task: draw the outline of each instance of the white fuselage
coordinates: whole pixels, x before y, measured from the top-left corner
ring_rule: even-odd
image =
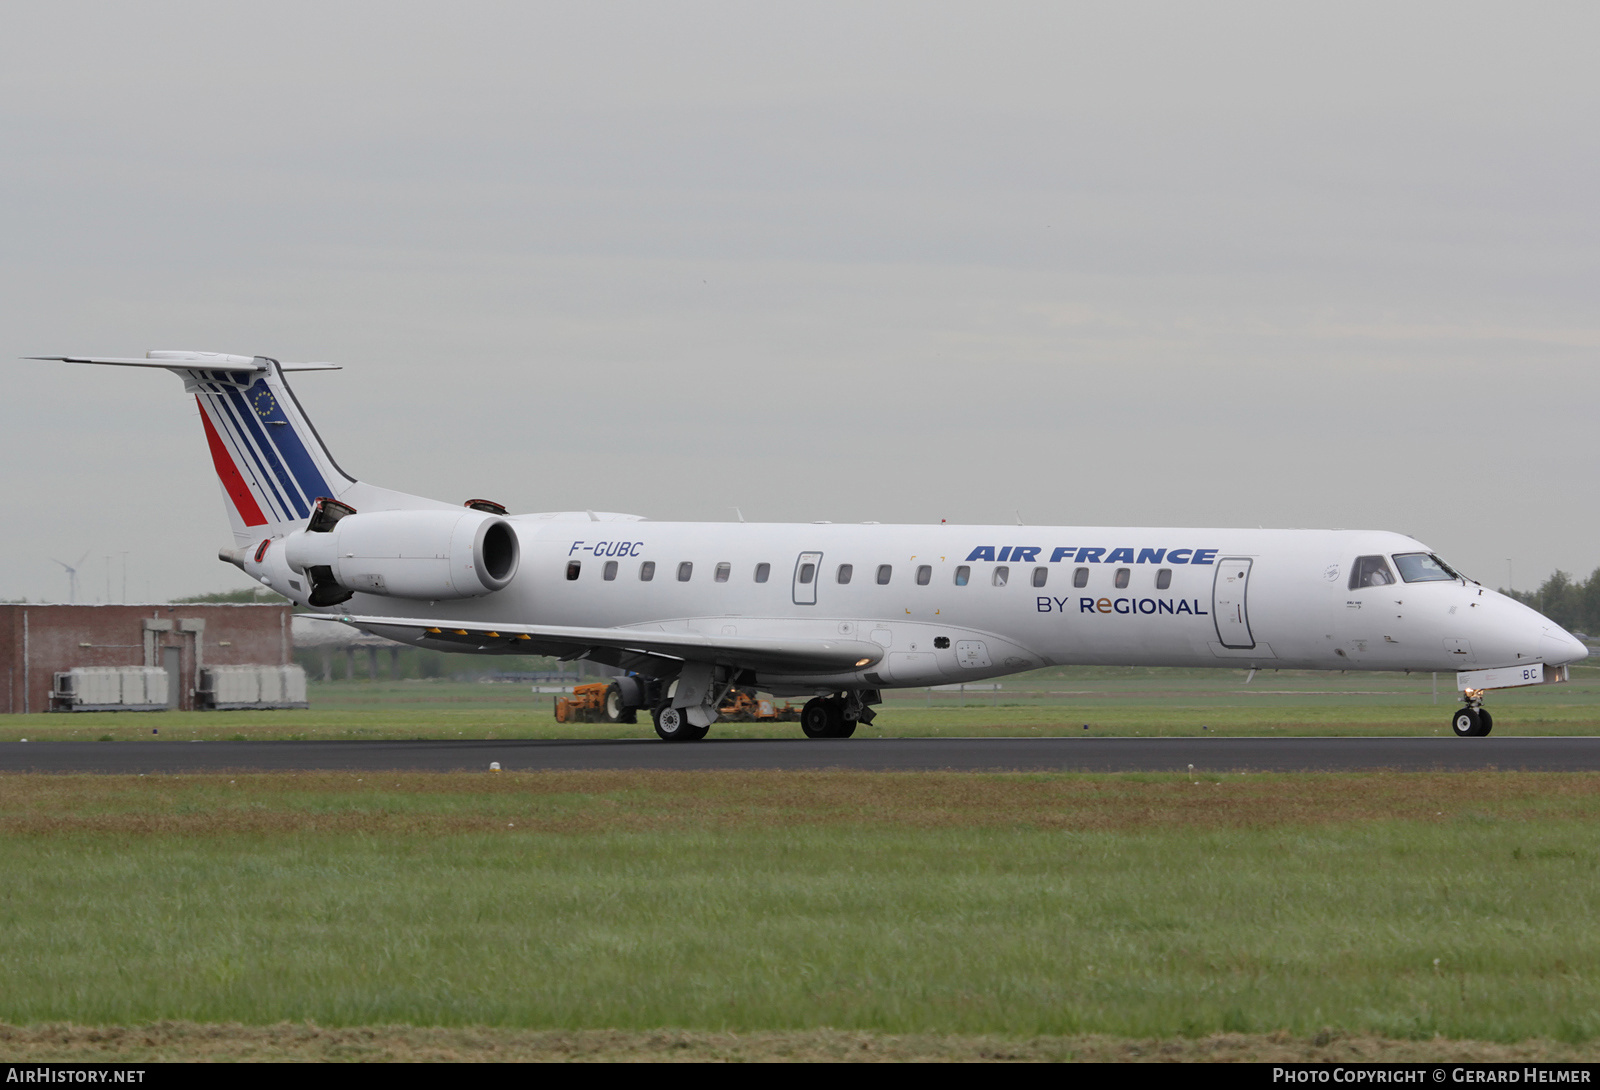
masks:
[[[429,603],[428,614],[462,621],[600,627],[719,636],[872,641],[886,649],[882,659],[867,669],[822,675],[761,674],[762,686],[783,694],[834,688],[888,688],[976,680],[1050,665],[1087,664],[1384,670],[1467,670],[1541,662],[1553,665],[1585,657],[1585,646],[1532,609],[1464,578],[1400,581],[1393,556],[1430,551],[1412,538],[1389,532],[1178,528],[666,523],[513,516],[522,551],[521,569],[506,589],[465,601]],[[408,616],[418,604],[361,593],[339,612]],[[1349,585],[1357,557],[1385,557],[1393,573],[1387,585]]]
[[[235,539],[219,556],[303,606],[315,599],[352,624],[406,642],[456,651],[585,655],[678,681],[671,708],[705,710],[696,728],[710,723],[717,686],[753,684],[779,694],[846,692],[854,696],[814,724],[826,738],[834,726],[853,723],[868,690],[982,679],[1044,666],[1072,664],[1480,671],[1525,667],[1518,679],[1458,678],[1470,702],[1456,733],[1476,734],[1481,688],[1542,681],[1537,664],[1560,665],[1586,657],[1585,645],[1531,609],[1459,576],[1415,539],[1384,532],[1185,528],[663,523],[592,511],[505,516],[501,505],[479,499],[460,506],[385,489],[353,478],[335,464],[284,379],[285,370],[326,368],[321,364],[286,365],[267,357],[159,350],[143,357],[43,356],[67,362],[170,369],[196,401]]]

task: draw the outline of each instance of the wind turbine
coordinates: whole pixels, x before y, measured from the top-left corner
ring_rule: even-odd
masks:
[[[58,560],[52,561],[59,564],[66,570],[69,577],[69,604],[76,604],[77,576],[77,567]],[[81,565],[91,550],[86,550],[75,564]]]

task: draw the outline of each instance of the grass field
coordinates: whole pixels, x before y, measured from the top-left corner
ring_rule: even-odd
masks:
[[[1600,775],[1503,773],[1201,776],[1120,774],[600,773],[118,777],[0,776],[0,1023],[0,1053],[10,1058],[153,1056],[704,1058],[1084,1058],[1590,1056],[1600,1035],[1600,847]]]
[[[160,1061],[476,1062],[1237,1062],[1592,1062],[1594,1051],[1585,1045],[1539,1039],[1513,1043],[1442,1039],[1410,1040],[1326,1032],[1303,1038],[1285,1033],[1259,1034],[1225,1033],[1196,1037],[1133,1039],[1093,1034],[1027,1037],[928,1033],[895,1035],[839,1030],[724,1032],[676,1030],[528,1030],[503,1027],[321,1026],[309,1022],[262,1026],[167,1021],[148,1025],[95,1027],[60,1023],[23,1027],[0,1025],[0,1057],[27,1057],[29,1061],[138,1063]]]
[[[1456,700],[1452,675],[1441,675],[1436,699],[1431,675],[1260,672],[1247,682],[1245,671],[1126,668],[1056,668],[1005,678],[996,689],[891,691],[873,726],[858,728],[857,737],[988,735],[1196,736],[1201,735],[1445,735]],[[269,712],[145,713],[8,716],[0,724],[0,740],[99,739],[166,741],[247,739],[544,738],[650,737],[647,716],[638,725],[558,724],[552,715],[552,696],[532,693],[530,686],[443,681],[343,681],[312,684],[310,711]],[[1497,734],[1600,735],[1600,668],[1578,666],[1571,683],[1492,692],[1488,705],[1495,712]],[[797,737],[798,723],[714,725],[712,737]]]

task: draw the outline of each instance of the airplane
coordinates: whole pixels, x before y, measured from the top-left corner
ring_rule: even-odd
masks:
[[[210,352],[150,351],[143,357],[49,356],[29,359],[167,369],[195,397],[235,541],[218,555],[286,598],[329,619],[412,646],[448,651],[585,658],[626,671],[607,690],[607,718],[630,723],[644,709],[664,741],[703,739],[731,687],[807,699],[800,726],[810,738],[844,738],[873,719],[884,690],[977,681],[1049,666],[1096,665],[1381,671],[1455,671],[1462,702],[1450,719],[1457,737],[1487,736],[1494,724],[1483,697],[1490,690],[1563,681],[1587,646],[1539,613],[1460,574],[1423,542],[1383,531],[1084,526],[682,523],[596,510],[515,514],[484,498],[455,505],[358,481],[335,462],[286,381],[286,373],[338,368]]]

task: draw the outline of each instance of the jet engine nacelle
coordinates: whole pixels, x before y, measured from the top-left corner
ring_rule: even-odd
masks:
[[[520,550],[515,529],[503,518],[472,510],[411,510],[346,514],[325,532],[297,531],[285,540],[285,557],[290,567],[306,575],[315,588],[327,587],[322,604],[333,604],[330,583],[344,590],[410,599],[442,600],[478,597],[506,587],[517,572]]]

